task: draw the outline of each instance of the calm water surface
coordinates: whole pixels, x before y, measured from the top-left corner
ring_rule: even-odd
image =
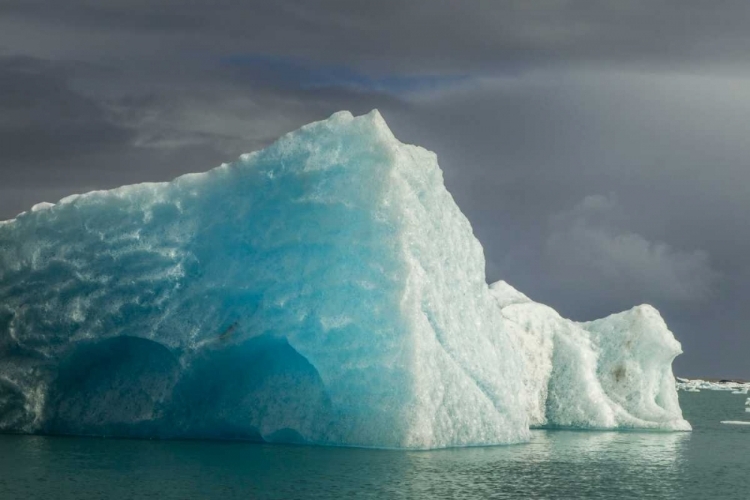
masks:
[[[701,393],[679,393],[684,413],[695,429],[689,433],[535,431],[532,442],[525,445],[415,452],[191,441],[152,441],[24,436],[0,436],[0,499],[194,499],[395,498],[466,498],[573,499],[584,498],[623,499],[750,499],[750,426],[722,426],[720,420],[750,420],[750,413],[744,413],[745,396],[705,391]]]

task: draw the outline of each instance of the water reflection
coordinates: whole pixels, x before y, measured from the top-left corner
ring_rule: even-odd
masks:
[[[750,466],[747,459],[750,448],[750,428],[720,425],[721,420],[737,419],[737,413],[744,412],[744,399],[726,394],[680,393],[681,404],[695,431],[688,433],[534,431],[532,441],[525,445],[415,452],[191,441],[145,441],[40,437],[0,435],[0,499],[55,499],[64,500],[156,498],[163,499],[250,499],[337,498],[378,499],[453,498],[476,499],[496,498],[541,499],[660,499],[703,500],[710,498],[746,500],[750,489]]]
[[[414,452],[187,441],[146,441],[0,436],[0,497],[7,498],[139,498],[154,496],[161,498],[436,498],[601,498],[605,499],[648,498],[672,499],[689,497],[680,485],[685,475],[685,447],[690,443],[691,433],[661,433],[534,431],[532,442],[523,445]]]
[[[690,433],[643,433],[535,431],[531,443],[525,445],[436,451],[409,455],[413,481],[409,481],[411,497],[438,498],[649,498],[680,498],[679,479],[683,465],[684,449],[690,439]]]

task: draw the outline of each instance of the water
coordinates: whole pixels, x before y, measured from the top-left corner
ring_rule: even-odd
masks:
[[[535,431],[532,442],[525,445],[417,452],[252,444],[235,442],[181,441],[153,441],[25,436],[0,436],[0,499],[181,499],[408,498],[631,499],[750,499],[750,427],[721,425],[720,420],[750,420],[750,414],[744,412],[744,396],[705,391],[701,393],[679,393],[685,416],[695,426],[692,433],[596,432]]]

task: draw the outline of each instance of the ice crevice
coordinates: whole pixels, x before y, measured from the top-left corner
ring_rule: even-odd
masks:
[[[689,430],[679,407],[670,363],[682,349],[656,310],[646,305],[587,324],[569,321],[503,282],[486,285],[483,248],[447,189],[435,153],[397,141],[377,110],[357,118],[344,111],[291,132],[268,147],[203,173],[183,175],[171,182],[140,184],[68,197],[55,204],[43,203],[0,225],[0,431],[150,437],[200,437],[415,449],[515,443],[529,440],[530,427]]]

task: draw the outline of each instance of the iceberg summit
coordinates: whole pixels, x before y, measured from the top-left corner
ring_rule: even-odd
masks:
[[[67,197],[56,204],[43,203],[0,225],[0,432],[177,438],[217,438],[414,449],[515,443],[529,440],[530,428],[690,430],[679,406],[670,363],[682,350],[655,309],[645,306],[589,323],[573,323],[502,282],[486,285],[483,249],[445,186],[435,153],[397,141],[377,110],[358,118],[345,111],[286,135],[267,148],[204,173],[184,175],[168,183],[146,183]]]

